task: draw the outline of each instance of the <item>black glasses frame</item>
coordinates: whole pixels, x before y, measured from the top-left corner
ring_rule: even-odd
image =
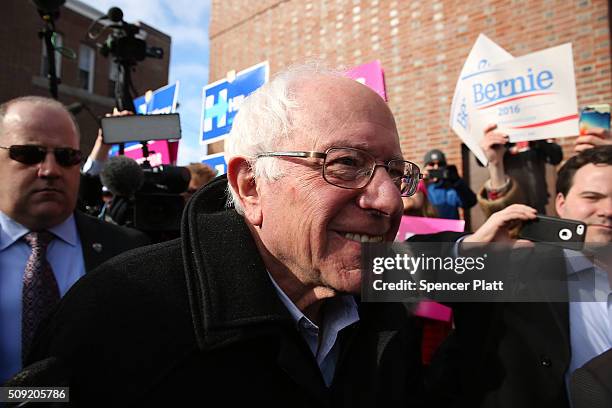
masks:
[[[415,164],[409,161],[397,159],[390,160],[385,164],[377,164],[375,158],[367,152],[359,149],[348,147],[331,147],[324,152],[306,151],[290,151],[264,152],[256,155],[255,158],[257,159],[265,157],[285,157],[308,158],[315,158],[324,159],[322,170],[323,179],[330,184],[340,188],[351,189],[363,189],[370,183],[377,167],[384,167],[387,171],[392,167],[392,163],[402,163],[410,165],[416,170],[416,174],[410,176],[407,191],[402,191],[401,183],[406,182],[406,173],[400,182],[398,188],[402,197],[408,197],[414,194],[417,189],[419,180],[424,178],[420,172],[420,168]],[[349,150],[358,152],[370,158],[373,164],[368,173],[368,178],[366,182],[356,187],[351,187],[335,183],[329,180],[326,173],[327,163],[327,159],[329,152],[334,150]]]
[[[37,145],[13,145],[9,146],[0,146],[1,149],[8,150],[10,159],[28,165],[32,165],[44,162],[48,151],[53,151],[55,159],[58,164],[64,167],[71,167],[80,163],[82,159],[82,154],[80,150],[66,147],[53,148]]]

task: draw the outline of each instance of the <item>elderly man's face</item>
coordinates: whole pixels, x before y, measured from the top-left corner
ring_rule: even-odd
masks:
[[[612,242],[612,165],[601,165],[587,164],[576,171],[573,178],[573,184],[565,197],[559,193],[556,202],[556,208],[559,215],[564,218],[582,221],[587,224],[586,242],[599,243],[607,243]]]
[[[50,228],[64,221],[75,209],[79,183],[79,165],[65,167],[58,163],[52,151],[48,150],[44,162],[29,165],[10,159],[7,149],[0,149],[0,210],[13,219],[32,230],[38,230]],[[79,139],[75,128],[67,113],[57,108],[29,102],[21,102],[11,106],[6,113],[0,132],[0,145],[5,147],[13,145],[37,145],[49,148],[62,147],[79,149]]]
[[[275,181],[258,183],[263,221],[260,230],[260,236],[266,248],[278,262],[288,269],[306,286],[323,286],[339,292],[358,293],[361,280],[360,254],[362,241],[393,241],[401,218],[403,207],[399,190],[383,167],[377,167],[369,186],[359,190],[339,188],[326,182],[321,175],[323,160],[314,158],[268,158],[264,160],[279,160],[285,176]],[[361,149],[371,154],[381,165],[389,160],[402,158],[395,122],[386,104],[377,94],[352,80],[324,78],[304,85],[298,90],[300,104],[304,108],[294,117],[297,133],[293,139],[276,150],[298,150],[324,152],[331,147],[349,147]]]

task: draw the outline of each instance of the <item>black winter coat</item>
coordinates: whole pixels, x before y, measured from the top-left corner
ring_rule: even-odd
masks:
[[[57,313],[36,340],[32,361],[53,357],[59,364],[49,372],[47,383],[68,384],[73,406],[156,406],[161,405],[188,406],[247,406],[326,407],[330,406],[365,407],[422,406],[419,334],[404,307],[398,304],[359,304],[360,321],[340,332],[341,350],[332,386],[326,387],[314,358],[277,295],[243,218],[234,211],[225,208],[226,181],[222,176],[194,195],[185,211],[180,239],[135,250],[115,258],[77,283],[63,300]]]

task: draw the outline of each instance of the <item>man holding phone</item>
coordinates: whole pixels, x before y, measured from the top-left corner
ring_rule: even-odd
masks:
[[[472,207],[476,204],[476,197],[474,193],[459,175],[456,166],[452,165],[447,165],[446,158],[443,152],[437,149],[433,149],[426,153],[424,158],[425,172],[427,183],[427,196],[440,218],[455,219],[459,219],[458,207],[466,210]]]
[[[612,325],[612,306],[609,301],[573,301],[581,298],[574,291],[576,286],[568,285],[569,302],[501,303],[454,303],[456,332],[443,349],[457,351],[442,353],[438,360],[444,363],[435,367],[452,373],[452,378],[460,378],[462,400],[457,406],[509,408],[518,407],[569,407],[569,383],[574,371],[592,359],[612,348],[612,336],[609,329]],[[560,170],[557,185],[556,210],[563,219],[582,221],[587,225],[586,244],[598,244],[609,251],[609,245],[612,241],[612,146],[599,146],[585,151],[568,160]],[[583,253],[564,249],[560,263],[552,266],[554,259],[531,259],[543,269],[560,267],[553,272],[567,277],[567,281],[581,281],[584,275],[594,278],[597,300],[603,298],[612,299],[609,277],[610,263],[594,263]],[[459,247],[465,243],[512,242],[511,232],[518,224],[536,219],[536,210],[523,204],[513,204],[495,213],[474,233],[464,237]],[[418,241],[453,241],[459,238],[458,234],[443,233],[447,235],[415,237]]]

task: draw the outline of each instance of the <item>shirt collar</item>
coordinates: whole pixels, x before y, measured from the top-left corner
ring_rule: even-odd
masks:
[[[568,249],[564,249],[565,258],[570,267],[567,270],[567,274],[570,275],[592,268],[594,265],[592,261],[586,256],[582,252]]]
[[[583,279],[588,285],[579,296],[578,299],[582,299],[582,301],[606,301],[609,294],[612,294],[612,289],[608,275],[606,271],[597,265],[595,265],[591,259],[581,252],[567,249],[564,249],[564,253],[567,264],[568,283],[574,281]],[[592,296],[587,298],[586,296]]]
[[[0,251],[5,249],[20,239],[30,231],[27,228],[0,211]],[[78,243],[78,235],[75,221],[73,213],[66,220],[48,230],[68,244],[75,247]]]
[[[357,305],[354,299],[351,295],[341,295],[336,303],[338,305],[330,315],[331,320],[346,320],[347,326],[359,320],[358,309]],[[296,325],[302,320],[304,319],[314,327],[319,327],[305,316],[302,312],[290,299],[278,285],[268,271],[269,278],[272,282],[274,287],[278,294],[281,301],[288,310],[292,318]]]

